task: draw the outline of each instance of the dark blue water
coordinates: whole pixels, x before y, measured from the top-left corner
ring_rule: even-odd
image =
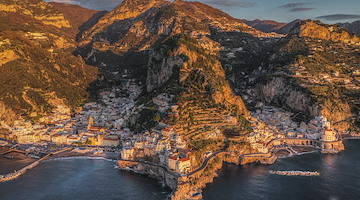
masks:
[[[243,166],[227,165],[221,170],[220,175],[215,181],[206,188],[203,195],[205,200],[301,200],[360,200],[360,140],[345,141],[347,150],[335,155],[327,155],[318,153],[310,154],[283,159],[270,166],[254,165]],[[300,170],[319,171],[322,175],[314,177],[286,176],[275,175],[267,173],[270,170]]]
[[[53,160],[44,162],[17,179],[8,182],[0,183],[0,199],[3,200],[161,200],[165,199],[170,190],[162,188],[158,182],[149,178],[129,172],[125,172],[114,168],[115,163],[103,160],[71,159],[69,160]]]
[[[360,200],[360,140],[346,141],[347,150],[335,155],[326,155],[318,153],[310,154],[283,159],[270,166],[256,165],[239,166],[227,165],[222,169],[218,178],[204,190],[204,200]],[[56,160],[44,162],[18,179],[0,184],[0,200],[7,200],[114,200],[164,200],[170,191],[161,187],[157,182],[144,176],[118,170],[113,167],[115,163],[103,160],[70,159],[72,160]],[[322,174],[317,177],[282,176],[269,174],[268,170],[305,170],[318,171]]]

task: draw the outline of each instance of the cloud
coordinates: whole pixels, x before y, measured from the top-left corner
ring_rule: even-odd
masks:
[[[298,12],[312,10],[316,8],[306,7],[305,6],[311,3],[306,3],[298,2],[296,3],[291,3],[279,6],[278,7],[278,8],[282,8],[287,10],[291,12]]]
[[[243,1],[231,0],[207,0],[206,3],[217,6],[222,7],[251,7],[255,5],[255,3]]]
[[[305,3],[301,3],[297,2],[299,3],[291,3],[279,6],[279,8],[297,8],[302,7],[307,4]]]
[[[331,21],[343,20],[352,19],[360,19],[360,15],[348,14],[332,14],[334,15],[330,15],[320,16],[315,19],[321,19]]]
[[[316,8],[311,8],[303,7],[301,8],[294,8],[290,9],[290,11],[295,12],[303,11],[312,10]]]

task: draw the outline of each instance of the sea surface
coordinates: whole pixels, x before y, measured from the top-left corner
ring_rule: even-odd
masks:
[[[170,189],[163,188],[159,182],[144,176],[125,171],[121,171],[115,167],[115,162],[105,160],[89,159],[81,159],[76,158],[70,159],[51,160],[43,162],[17,179],[7,182],[0,183],[0,199],[3,200],[163,200],[171,192]]]
[[[268,166],[254,164],[243,166],[227,165],[221,170],[218,178],[203,191],[204,200],[360,200],[360,140],[345,141],[346,151],[333,155],[327,155],[319,153],[308,154],[289,158],[279,159],[275,164]],[[114,168],[115,163],[104,160],[71,159],[45,161],[16,180],[0,183],[0,200],[7,200],[114,200],[163,200],[170,193],[169,189],[164,188],[156,181],[146,177]],[[284,176],[269,174],[269,170],[293,170],[318,171],[322,175],[313,177],[293,176]]]
[[[226,165],[220,172],[219,177],[204,190],[203,196],[205,200],[360,200],[360,140],[350,140],[345,142],[346,150],[338,154],[334,155],[315,153],[292,157],[290,158],[279,159],[275,164],[268,166],[251,164],[246,166]],[[269,174],[269,170],[293,170],[316,171],[321,172],[320,176],[307,177],[303,176],[285,176]]]

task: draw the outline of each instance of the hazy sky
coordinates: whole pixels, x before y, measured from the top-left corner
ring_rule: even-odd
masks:
[[[228,13],[232,16],[237,18],[250,20],[259,19],[266,19],[275,20],[281,22],[289,22],[295,19],[319,19],[324,22],[328,23],[347,22],[351,22],[356,20],[360,20],[360,0],[311,0],[307,1],[297,0],[293,1],[289,0],[197,0],[199,1],[220,9]],[[48,1],[52,1],[78,4],[84,7],[100,10],[110,10],[121,3],[123,0],[45,0]]]

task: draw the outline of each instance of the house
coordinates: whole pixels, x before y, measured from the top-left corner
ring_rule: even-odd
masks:
[[[182,158],[178,160],[177,165],[177,170],[175,170],[179,173],[185,174],[186,173],[190,172],[191,168],[191,163],[189,158]]]
[[[18,143],[23,144],[31,143],[35,143],[40,140],[40,139],[39,135],[38,135],[34,133],[28,133],[30,134],[23,135],[19,135],[18,138]]]
[[[102,140],[102,142],[101,146],[110,146],[114,147],[119,146],[120,142],[119,139],[105,138]]]
[[[177,163],[178,159],[177,157],[169,156],[168,159],[168,167],[173,170],[176,171],[177,167]]]
[[[164,136],[169,137],[174,134],[174,128],[172,127],[168,127],[166,128],[165,128],[161,130],[161,134]]]
[[[134,155],[134,148],[123,148],[121,152],[121,155],[122,159],[126,159],[129,160],[133,159]]]
[[[337,140],[336,133],[331,129],[326,129],[321,137],[322,141],[329,142],[335,141]]]
[[[57,134],[53,135],[51,139],[53,143],[58,144],[67,144],[67,135],[65,134]]]
[[[48,134],[41,134],[40,136],[40,140],[49,141],[51,141],[51,136]]]
[[[81,137],[79,136],[74,135],[67,137],[67,144],[70,145],[76,142],[80,142]]]

